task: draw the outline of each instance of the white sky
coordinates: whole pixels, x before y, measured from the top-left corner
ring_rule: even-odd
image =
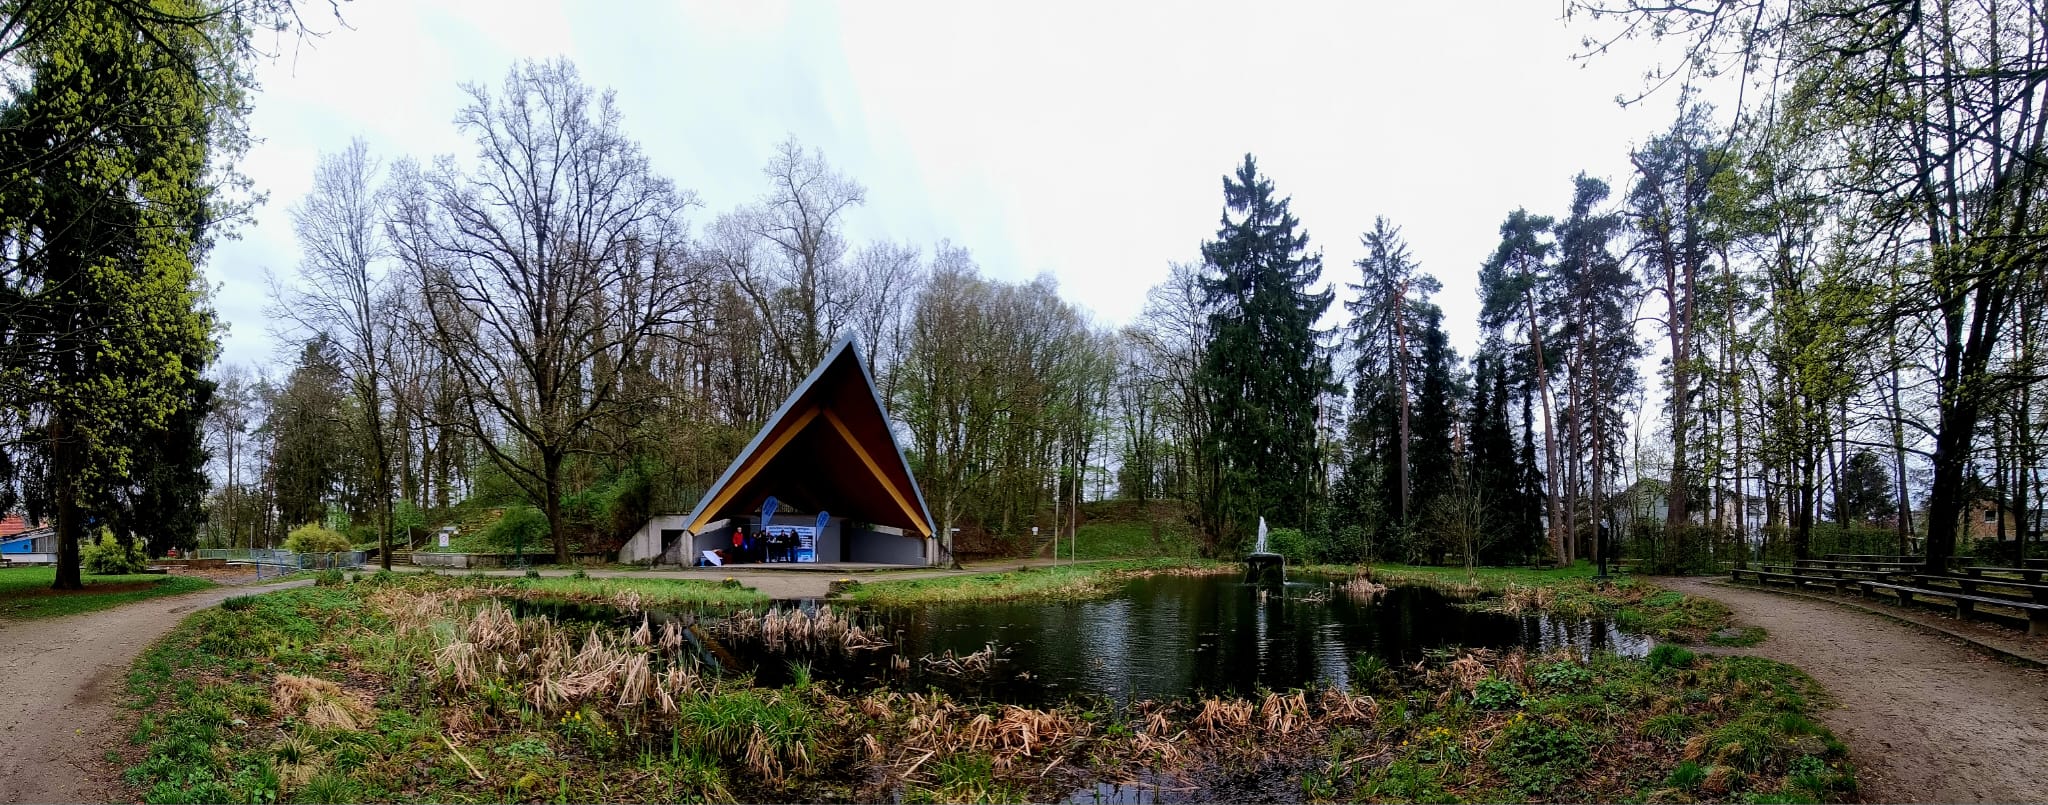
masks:
[[[1192,260],[1218,226],[1222,177],[1251,151],[1325,254],[1325,282],[1354,281],[1359,235],[1382,213],[1400,225],[1423,268],[1439,277],[1453,343],[1467,356],[1476,338],[1475,270],[1497,244],[1499,222],[1516,206],[1560,216],[1575,172],[1585,170],[1625,189],[1628,149],[1669,123],[1673,94],[1624,111],[1614,97],[1641,89],[1646,60],[1610,54],[1587,65],[1569,60],[1591,28],[1565,26],[1559,2],[1103,3],[708,3],[359,0],[344,7],[349,27],[291,48],[262,68],[250,126],[258,141],[240,166],[270,198],[238,240],[221,243],[206,270],[228,330],[223,361],[258,365],[287,362],[265,316],[265,271],[288,277],[299,258],[286,210],[307,191],[316,159],[361,135],[383,158],[470,153],[452,123],[465,80],[497,86],[516,59],[569,56],[592,86],[615,88],[626,126],[662,172],[703,198],[696,227],[765,189],[760,171],[778,140],[792,134],[868,188],[868,203],[848,219],[854,244],[885,237],[929,248],[944,237],[971,250],[988,275],[1014,280],[1051,272],[1068,298],[1106,324],[1128,323],[1172,260]]]

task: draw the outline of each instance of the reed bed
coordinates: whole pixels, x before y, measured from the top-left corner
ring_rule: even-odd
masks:
[[[757,640],[771,650],[780,651],[790,648],[811,649],[830,649],[848,652],[880,649],[889,646],[889,642],[877,636],[855,618],[836,610],[829,604],[814,608],[797,607],[787,608],[777,607],[761,612],[735,613],[708,623],[712,630],[723,637]]]

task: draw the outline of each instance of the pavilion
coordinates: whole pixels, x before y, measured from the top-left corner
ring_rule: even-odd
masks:
[[[785,561],[800,564],[864,564],[931,565],[936,559],[935,527],[919,487],[905,459],[857,340],[850,334],[839,339],[687,514],[654,517],[619,550],[620,562],[694,565],[706,560],[708,552],[723,551],[720,561],[731,563]]]

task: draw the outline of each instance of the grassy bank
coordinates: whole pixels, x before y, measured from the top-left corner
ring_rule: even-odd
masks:
[[[750,606],[767,604],[771,600],[766,594],[738,584],[693,580],[624,578],[576,578],[572,576],[552,576],[540,578],[523,578],[512,582],[517,588],[537,596],[579,601],[611,601],[630,595],[647,605],[692,606]]]
[[[1566,568],[1488,567],[1466,568],[1381,564],[1369,566],[1324,565],[1304,567],[1301,571],[1340,574],[1364,572],[1377,582],[1389,585],[1423,585],[1473,599],[1480,608],[1511,613],[1546,612],[1570,618],[1602,618],[1627,631],[1675,642],[1741,646],[1757,644],[1766,636],[1760,628],[1733,626],[1731,611],[1717,601],[1663,589],[1648,581],[1625,575],[1615,575],[1607,581],[1594,581],[1592,564],[1581,562]]]
[[[0,619],[25,619],[60,616],[104,609],[150,598],[196,591],[216,586],[210,580],[194,577],[148,574],[100,576],[90,575],[84,576],[85,588],[79,591],[56,591],[49,589],[55,578],[55,569],[50,567],[0,568]]]
[[[1094,562],[973,575],[867,583],[854,588],[849,596],[854,603],[890,606],[977,602],[1039,598],[1082,598],[1100,595],[1131,578],[1158,573],[1205,572],[1234,569],[1234,565],[1193,559],[1153,558]]]
[[[266,595],[196,614],[140,658],[129,680],[141,755],[126,776],[148,802],[261,801],[1051,801],[1106,781],[1168,779],[1190,800],[1492,801],[1515,800],[1788,802],[1845,799],[1855,790],[1841,745],[1810,719],[1819,695],[1811,681],[1789,667],[1754,658],[1707,658],[1664,647],[1646,660],[1479,653],[1439,655],[1417,668],[1394,668],[1366,659],[1354,664],[1359,689],[1275,692],[1252,698],[1198,698],[1120,708],[1087,701],[1046,709],[963,702],[940,694],[836,689],[799,675],[791,686],[768,688],[673,662],[659,648],[670,638],[617,628],[590,633],[512,618],[502,606],[479,605],[466,578],[373,579]]]

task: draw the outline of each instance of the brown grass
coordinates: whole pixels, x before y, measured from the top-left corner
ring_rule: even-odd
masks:
[[[367,702],[367,696],[345,690],[336,682],[315,677],[280,673],[273,682],[272,699],[278,712],[294,715],[307,725],[316,729],[358,731],[375,721],[374,711]]]

